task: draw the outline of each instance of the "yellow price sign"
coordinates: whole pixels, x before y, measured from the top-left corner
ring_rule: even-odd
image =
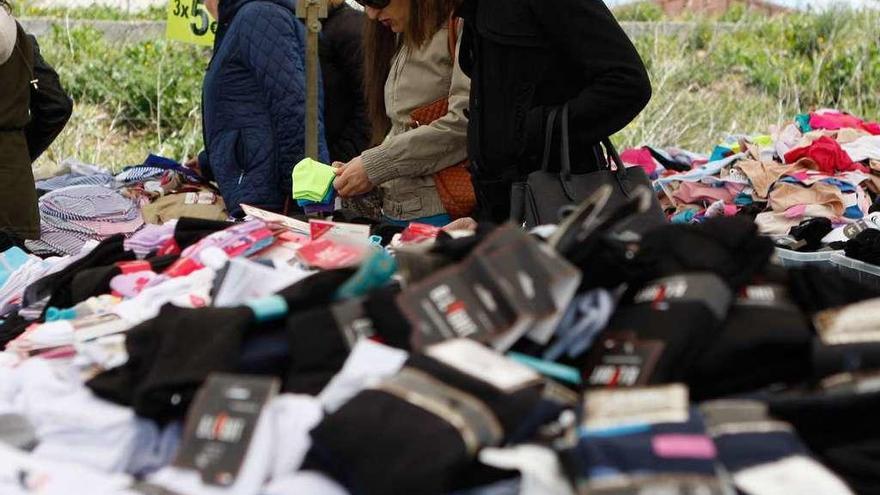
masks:
[[[166,38],[179,41],[201,45],[212,46],[217,27],[217,23],[207,11],[202,0],[170,0],[168,6],[167,13]]]

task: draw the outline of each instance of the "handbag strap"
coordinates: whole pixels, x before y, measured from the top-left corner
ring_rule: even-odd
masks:
[[[544,173],[549,171],[549,162],[554,128],[557,114],[558,114],[558,108],[552,108],[548,116],[546,125],[545,136],[545,143],[541,169]]]
[[[449,53],[453,61],[453,66],[455,62],[458,40],[458,31],[460,24],[460,19],[454,15],[450,17],[450,18],[447,24],[448,30],[448,37],[447,41]]]
[[[570,134],[569,129],[569,106],[567,103],[561,107],[561,138],[560,161],[560,179],[564,190],[570,199],[574,199],[568,184],[571,180]],[[627,189],[624,185],[627,178],[627,170],[610,138],[606,137],[602,139],[597,147],[604,148],[606,166],[609,171],[612,162],[616,167],[615,176],[625,194],[629,195]],[[541,170],[545,172],[549,171],[550,152],[556,119],[560,108],[554,107],[548,115],[545,134],[545,144]],[[597,159],[601,161],[601,153],[597,150]]]

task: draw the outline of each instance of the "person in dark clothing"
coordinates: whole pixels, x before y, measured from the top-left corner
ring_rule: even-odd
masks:
[[[273,211],[282,211],[291,195],[291,170],[305,155],[305,124],[306,86],[305,71],[305,28],[295,14],[296,0],[209,0],[205,6],[219,21],[214,44],[214,53],[204,79],[202,99],[202,110],[205,150],[195,163],[207,178],[216,180],[231,216],[242,216],[242,203]],[[324,137],[323,119],[319,117],[319,160],[327,162],[329,158]],[[319,114],[323,115],[323,104],[319,101]]]
[[[509,218],[511,184],[539,167],[544,149],[546,122],[551,109],[568,103],[573,170],[583,173],[595,170],[599,160],[594,154],[595,144],[625,127],[647,104],[651,95],[651,87],[645,67],[636,50],[602,0],[465,0],[458,13],[465,19],[465,32],[461,43],[460,60],[463,69],[472,79],[468,136],[473,179],[479,204],[479,219],[500,222]],[[552,145],[551,163],[558,163],[558,145]],[[558,140],[560,127],[558,118],[555,135]]]
[[[42,58],[34,37],[26,34],[12,15],[8,2],[0,0],[0,175],[0,228],[17,238],[36,239],[40,238],[40,220],[37,196],[31,164],[52,142],[64,127],[72,111],[72,102],[62,89],[56,73]]]
[[[364,14],[347,5],[344,0],[330,0],[327,18],[322,21],[322,31],[319,44],[319,54],[324,85],[325,103],[325,123],[327,144],[331,161],[346,163],[358,155],[369,146],[370,128],[366,113],[363,91],[362,46],[362,31],[364,23]]]

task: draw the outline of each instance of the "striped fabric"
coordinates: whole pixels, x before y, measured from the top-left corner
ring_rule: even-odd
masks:
[[[114,177],[109,174],[101,174],[83,175],[71,173],[36,182],[36,189],[44,191],[54,191],[66,187],[81,185],[104,186],[111,186],[114,181]]]
[[[71,186],[48,193],[40,199],[40,210],[64,220],[94,220],[107,219],[107,221],[126,220],[137,218],[140,214],[137,207],[132,201],[113,190],[105,187],[95,186]]]
[[[130,235],[142,227],[143,222],[138,204],[114,190],[102,186],[81,185],[62,188],[48,193],[40,199],[41,227],[41,241],[57,252],[68,254],[78,253],[88,240],[102,240],[115,234]]]
[[[125,185],[142,182],[161,177],[167,170],[166,168],[157,167],[136,166],[127,169],[115,176],[115,180],[120,183]]]
[[[65,252],[52,246],[47,242],[41,239],[37,240],[25,240],[25,247],[34,254],[41,257],[54,256],[61,256],[66,254]]]

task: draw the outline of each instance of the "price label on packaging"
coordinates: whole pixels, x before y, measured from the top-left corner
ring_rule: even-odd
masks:
[[[166,35],[167,39],[208,46],[212,46],[217,28],[217,23],[208,12],[204,4],[204,0],[169,0],[167,14]]]

